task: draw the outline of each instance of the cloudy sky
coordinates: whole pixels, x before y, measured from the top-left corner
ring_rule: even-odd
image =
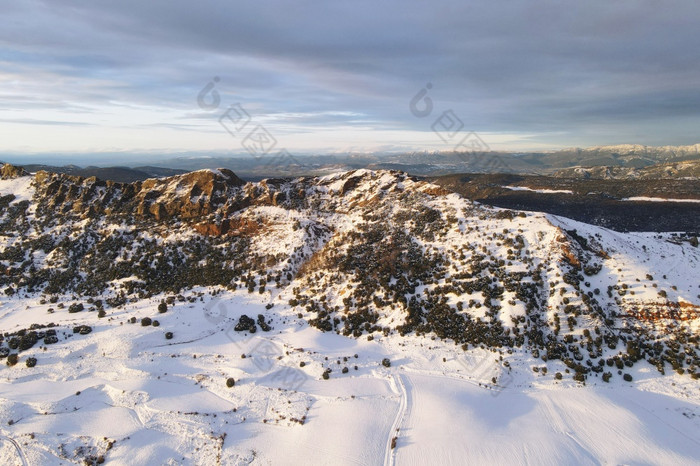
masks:
[[[73,153],[151,152],[155,153],[223,151],[244,153],[243,139],[258,127],[267,132],[259,145],[274,138],[276,148],[301,153],[360,151],[451,150],[458,136],[474,130],[492,149],[540,149],[622,143],[658,145],[700,143],[700,3],[696,1],[466,1],[422,2],[396,1],[153,1],[0,1],[0,153]],[[220,120],[232,107],[249,122],[239,133],[226,131]],[[230,127],[242,120],[221,120]],[[438,135],[434,128],[451,129]]]

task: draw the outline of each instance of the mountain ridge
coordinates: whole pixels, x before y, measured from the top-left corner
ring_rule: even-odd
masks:
[[[581,383],[592,377],[613,377],[610,367],[627,368],[644,359],[662,373],[669,368],[697,377],[700,294],[688,271],[700,263],[699,249],[686,242],[669,243],[666,237],[624,235],[559,217],[486,207],[402,172],[358,170],[316,178],[274,179],[246,183],[227,170],[207,170],[156,180],[123,184],[44,172],[3,181],[19,195],[5,193],[0,204],[2,242],[0,286],[7,295],[66,295],[101,297],[114,312],[126,303],[195,288],[242,290],[263,295],[277,288],[289,301],[276,304],[318,330],[356,337],[379,335],[429,335],[456,344],[464,351],[481,347],[509,355],[526,353]]]

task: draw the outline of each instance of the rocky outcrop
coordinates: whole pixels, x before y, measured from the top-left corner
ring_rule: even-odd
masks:
[[[28,176],[30,175],[24,168],[16,166],[9,164],[3,164],[0,170],[0,179],[12,179],[24,176]]]
[[[301,178],[293,180],[271,178],[255,183],[246,183],[228,169],[203,170],[165,178],[125,183],[101,180],[95,177],[85,178],[71,175],[39,171],[34,178],[40,211],[57,216],[72,215],[82,219],[112,216],[126,222],[155,222],[162,225],[171,221],[183,221],[201,234],[208,236],[243,236],[256,234],[261,225],[244,222],[235,214],[247,208],[270,206],[290,210],[311,207],[318,208],[322,199],[330,201],[335,197],[342,198],[342,208],[349,209],[377,204],[389,193],[402,191],[407,183],[427,195],[445,195],[450,191],[412,178],[405,173],[393,171],[375,172],[360,170],[323,178]]]
[[[185,220],[205,217],[225,207],[241,208],[246,206],[247,202],[240,202],[240,188],[246,183],[229,170],[204,170],[161,179],[149,179],[142,182],[122,183],[101,180],[94,177],[86,178],[42,171],[37,173],[35,179],[38,194],[44,207],[60,213],[74,213],[84,217],[107,214],[133,215],[137,218],[151,218],[157,221],[177,218]]]

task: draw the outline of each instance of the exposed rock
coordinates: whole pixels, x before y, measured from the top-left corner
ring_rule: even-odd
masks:
[[[0,173],[1,179],[12,179],[16,178],[30,175],[24,168],[16,166],[9,164],[4,164],[0,169]]]
[[[42,171],[37,173],[35,178],[39,195],[45,200],[48,208],[58,212],[72,211],[85,217],[103,213],[110,214],[124,214],[161,221],[173,218],[186,219],[196,219],[204,217],[216,211],[237,197],[235,192],[246,183],[229,170],[204,170],[161,179],[149,179],[142,182],[122,183],[100,180],[94,177],[85,178]],[[242,208],[251,203],[238,201],[230,203],[233,209]]]

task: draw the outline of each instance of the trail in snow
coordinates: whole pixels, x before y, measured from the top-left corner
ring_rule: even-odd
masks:
[[[0,440],[5,440],[11,443],[14,447],[21,462],[23,466],[28,466],[29,463],[27,461],[23,451],[21,447],[15,440],[10,437],[4,435],[0,435]]]
[[[398,437],[405,418],[410,407],[410,399],[405,385],[400,374],[393,374],[391,386],[393,390],[397,391],[400,396],[400,403],[394,420],[388,433],[388,436],[385,451],[384,465],[387,466],[393,465],[395,460],[395,448],[392,448],[392,441],[394,437]],[[398,438],[397,440],[397,444],[396,448],[398,448]]]

